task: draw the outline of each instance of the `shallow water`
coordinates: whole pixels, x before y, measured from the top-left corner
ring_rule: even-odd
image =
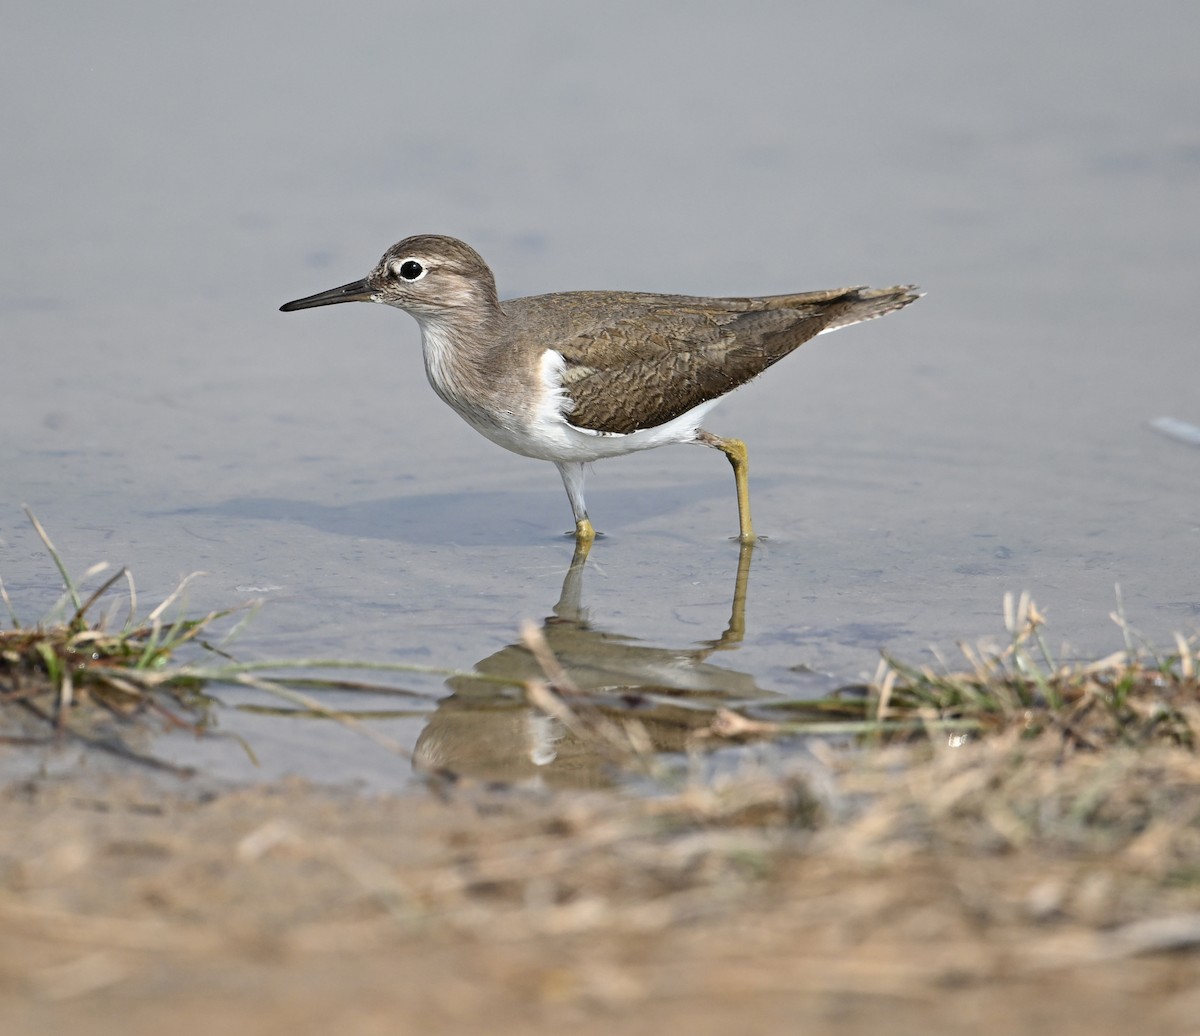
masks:
[[[736,693],[807,695],[873,671],[881,648],[913,660],[999,630],[1002,593],[1029,590],[1049,616],[1051,634],[1084,655],[1120,646],[1109,616],[1120,583],[1128,617],[1157,643],[1197,629],[1200,451],[1148,427],[1160,416],[1200,424],[1193,298],[1200,261],[1200,132],[1194,47],[1200,10],[1180,3],[1156,21],[1115,4],[1006,5],[691,5],[687,12],[615,4],[601,20],[560,5],[524,2],[462,21],[452,6],[359,4],[336,33],[325,5],[292,3],[173,11],[129,3],[70,13],[30,6],[9,15],[0,48],[4,138],[0,407],[0,574],[25,620],[54,601],[58,580],[19,507],[32,507],[75,572],[101,559],[132,567],[145,601],[161,599],[187,571],[209,572],[188,595],[194,611],[263,596],[267,604],[236,645],[240,657],[334,656],[468,668],[512,646],[521,620],[552,616],[570,560],[570,513],[554,468],[494,448],[442,404],[425,383],[415,322],[383,307],[349,306],[282,316],[278,304],[364,275],[386,246],[412,232],[454,233],[476,246],[495,268],[502,296],[591,287],[738,295],[915,280],[930,294],[903,313],[819,339],[720,406],[708,426],[749,442],[756,527],[769,538],[753,553],[741,642],[699,659],[728,626],[739,554],[729,465],[713,451],[676,447],[597,464],[587,486],[592,519],[602,531],[579,600],[593,629],[642,650],[725,670]],[[229,712],[220,721],[256,744],[258,769],[228,744],[173,740],[166,752],[222,775],[407,782],[411,770],[345,730]],[[456,696],[433,716],[383,725],[410,747],[444,721],[492,723]],[[415,688],[448,695],[440,677],[412,677]]]

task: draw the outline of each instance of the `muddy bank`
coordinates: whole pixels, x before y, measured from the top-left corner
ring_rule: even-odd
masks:
[[[232,791],[86,777],[11,785],[0,796],[0,987],[6,1033],[200,1033],[472,1031],[513,1032],[569,1024],[577,1031],[789,1031],[806,1022],[838,1033],[1014,1030],[1188,1032],[1200,1014],[1200,898],[1197,894],[1200,766],[1186,751],[1070,758],[1059,765],[1011,767],[1015,743],[954,750],[885,752],[855,762],[831,755],[794,774],[751,773],[650,798],[463,786],[374,800],[297,783]]]

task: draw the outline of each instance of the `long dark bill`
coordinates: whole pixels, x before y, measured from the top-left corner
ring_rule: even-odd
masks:
[[[285,312],[355,301],[371,301],[373,292],[365,278],[300,299],[288,302],[280,307],[280,311]]]

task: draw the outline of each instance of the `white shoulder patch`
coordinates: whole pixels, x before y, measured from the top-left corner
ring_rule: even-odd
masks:
[[[543,353],[539,366],[539,377],[542,396],[538,409],[538,418],[543,419],[564,418],[575,406],[563,389],[563,378],[566,367],[566,362],[562,354],[555,350],[548,349]]]

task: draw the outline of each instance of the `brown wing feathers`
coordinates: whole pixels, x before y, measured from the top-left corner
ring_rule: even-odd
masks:
[[[765,298],[688,300],[689,304],[656,307],[576,337],[557,346],[567,362],[562,387],[574,405],[567,419],[577,427],[612,433],[626,433],[663,424],[698,405],[740,387],[821,331],[872,318],[908,304],[917,297],[906,287],[878,290],[854,288]]]

